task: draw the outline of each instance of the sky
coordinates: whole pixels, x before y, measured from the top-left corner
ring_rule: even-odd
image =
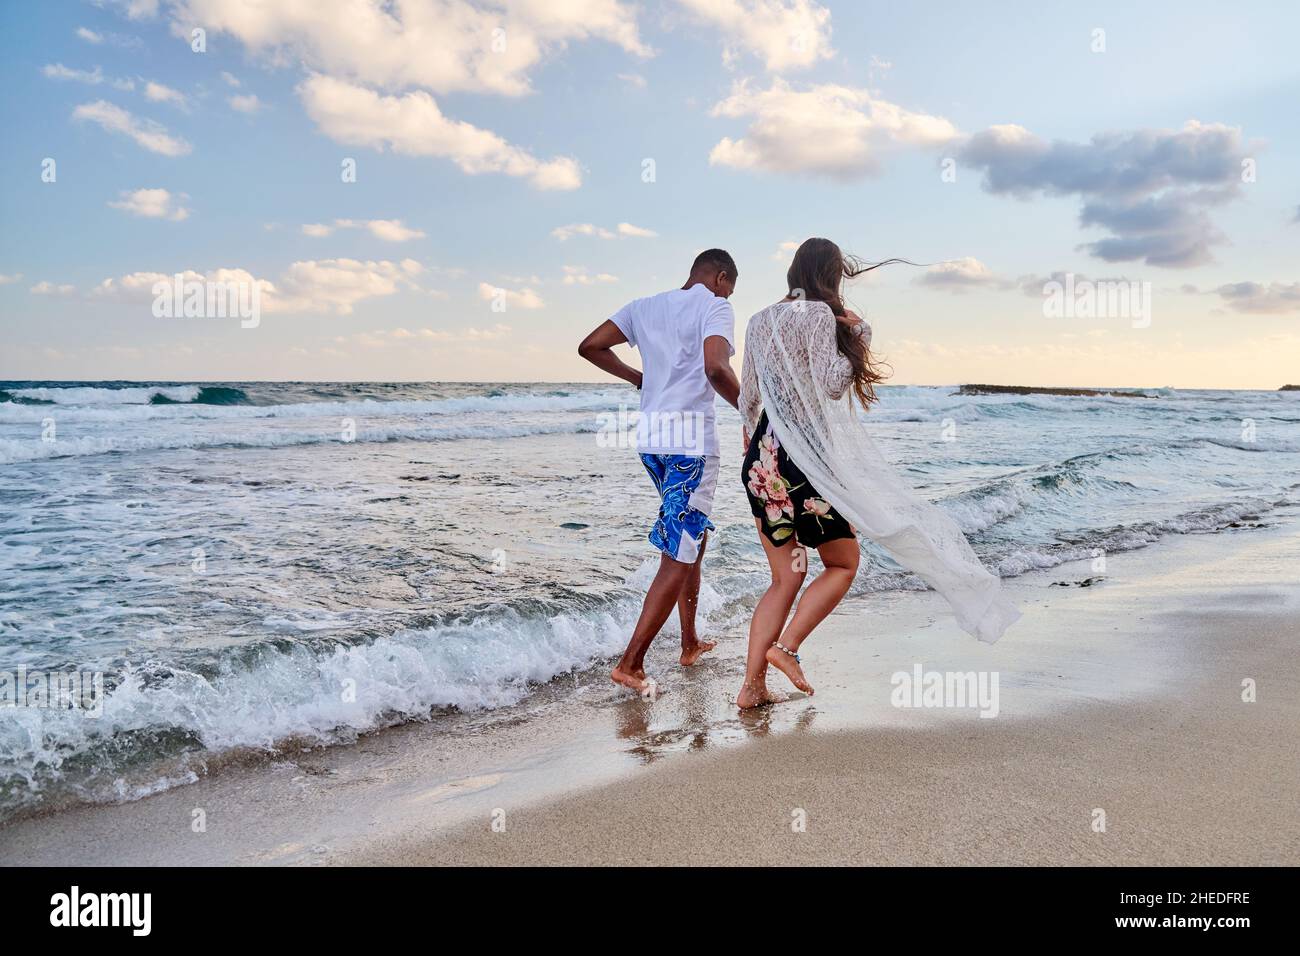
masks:
[[[849,284],[848,302],[873,325],[873,351],[893,368],[893,383],[1266,388],[1300,380],[1300,70],[1294,55],[1300,8],[1293,3],[823,3],[812,0],[497,0],[57,0],[0,5],[0,123],[0,378],[83,380],[599,381],[602,374],[576,356],[579,339],[626,301],[681,285],[696,252],[721,245],[737,259],[737,336],[750,315],[786,294],[784,274],[798,242],[819,235],[870,261],[902,256],[923,266],[887,266]],[[159,285],[179,273],[191,283],[233,282],[258,294],[258,319],[158,314]],[[1108,308],[1073,307],[1094,293]]]

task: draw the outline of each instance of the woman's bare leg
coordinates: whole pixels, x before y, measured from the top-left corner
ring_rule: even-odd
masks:
[[[856,574],[860,557],[858,542],[852,537],[827,542],[817,549],[825,568],[803,593],[793,616],[780,635],[780,643],[791,652],[795,652],[812,631],[841,601],[849,589]],[[772,645],[765,653],[765,661],[781,670],[798,689],[810,694],[814,692],[804,675],[799,662],[790,654]]]
[[[737,705],[743,710],[773,700],[766,687],[767,652],[780,634],[800,589],[806,573],[806,554],[792,539],[786,544],[779,547],[771,543],[760,531],[759,536],[769,563],[772,580],[769,587],[756,606],[751,622],[745,681],[737,697]],[[760,519],[755,518],[756,527],[761,529]]]

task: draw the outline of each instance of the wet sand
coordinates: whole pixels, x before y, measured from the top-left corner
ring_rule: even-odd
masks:
[[[1300,538],[1293,526],[1178,539],[1110,558],[1100,574],[1086,562],[1025,575],[1008,584],[1026,615],[999,644],[984,646],[958,631],[935,594],[892,594],[847,602],[804,646],[806,669],[818,693],[758,712],[739,714],[730,703],[742,673],[743,636],[727,634],[701,667],[679,672],[666,634],[650,659],[671,692],[650,704],[596,681],[575,695],[567,677],[517,710],[471,732],[449,735],[435,724],[412,724],[368,736],[353,744],[224,767],[198,782],[128,804],[76,808],[0,827],[0,862],[7,864],[488,864],[507,863],[1295,864],[1300,862],[1300,765],[1293,745],[1300,727],[1300,583]],[[900,708],[891,704],[892,674],[922,670],[998,673],[997,717],[982,718],[974,707]],[[1243,702],[1242,681],[1255,680],[1257,701]],[[195,810],[203,810],[204,830],[194,830]]]

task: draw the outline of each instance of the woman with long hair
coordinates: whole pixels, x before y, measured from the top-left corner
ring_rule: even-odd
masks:
[[[860,557],[858,534],[865,534],[948,599],[961,625],[983,641],[994,642],[1020,614],[1001,593],[999,579],[983,568],[957,525],[934,505],[918,498],[885,460],[858,419],[854,402],[865,411],[876,399],[875,387],[884,376],[870,349],[871,328],[842,303],[842,281],[898,259],[868,265],[845,255],[833,241],[812,237],[799,247],[787,274],[788,295],[751,318],[746,333],[740,400],[747,451],[741,475],[771,571],[771,584],[758,603],[751,622],[746,677],[736,702],[743,709],[779,700],[766,689],[767,667],[776,667],[803,693],[814,693],[802,670],[798,649],[813,630],[843,599],[856,575]],[[816,548],[825,569],[804,591],[790,618],[807,570],[806,548]]]

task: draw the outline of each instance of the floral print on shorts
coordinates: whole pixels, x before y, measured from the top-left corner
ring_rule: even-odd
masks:
[[[774,544],[780,546],[788,543],[792,536],[802,545],[815,548],[828,541],[856,537],[854,529],[826,500],[820,497],[801,470],[791,461],[783,449],[764,412],[752,437],[742,468],[742,478],[754,517],[760,519],[762,533]]]

